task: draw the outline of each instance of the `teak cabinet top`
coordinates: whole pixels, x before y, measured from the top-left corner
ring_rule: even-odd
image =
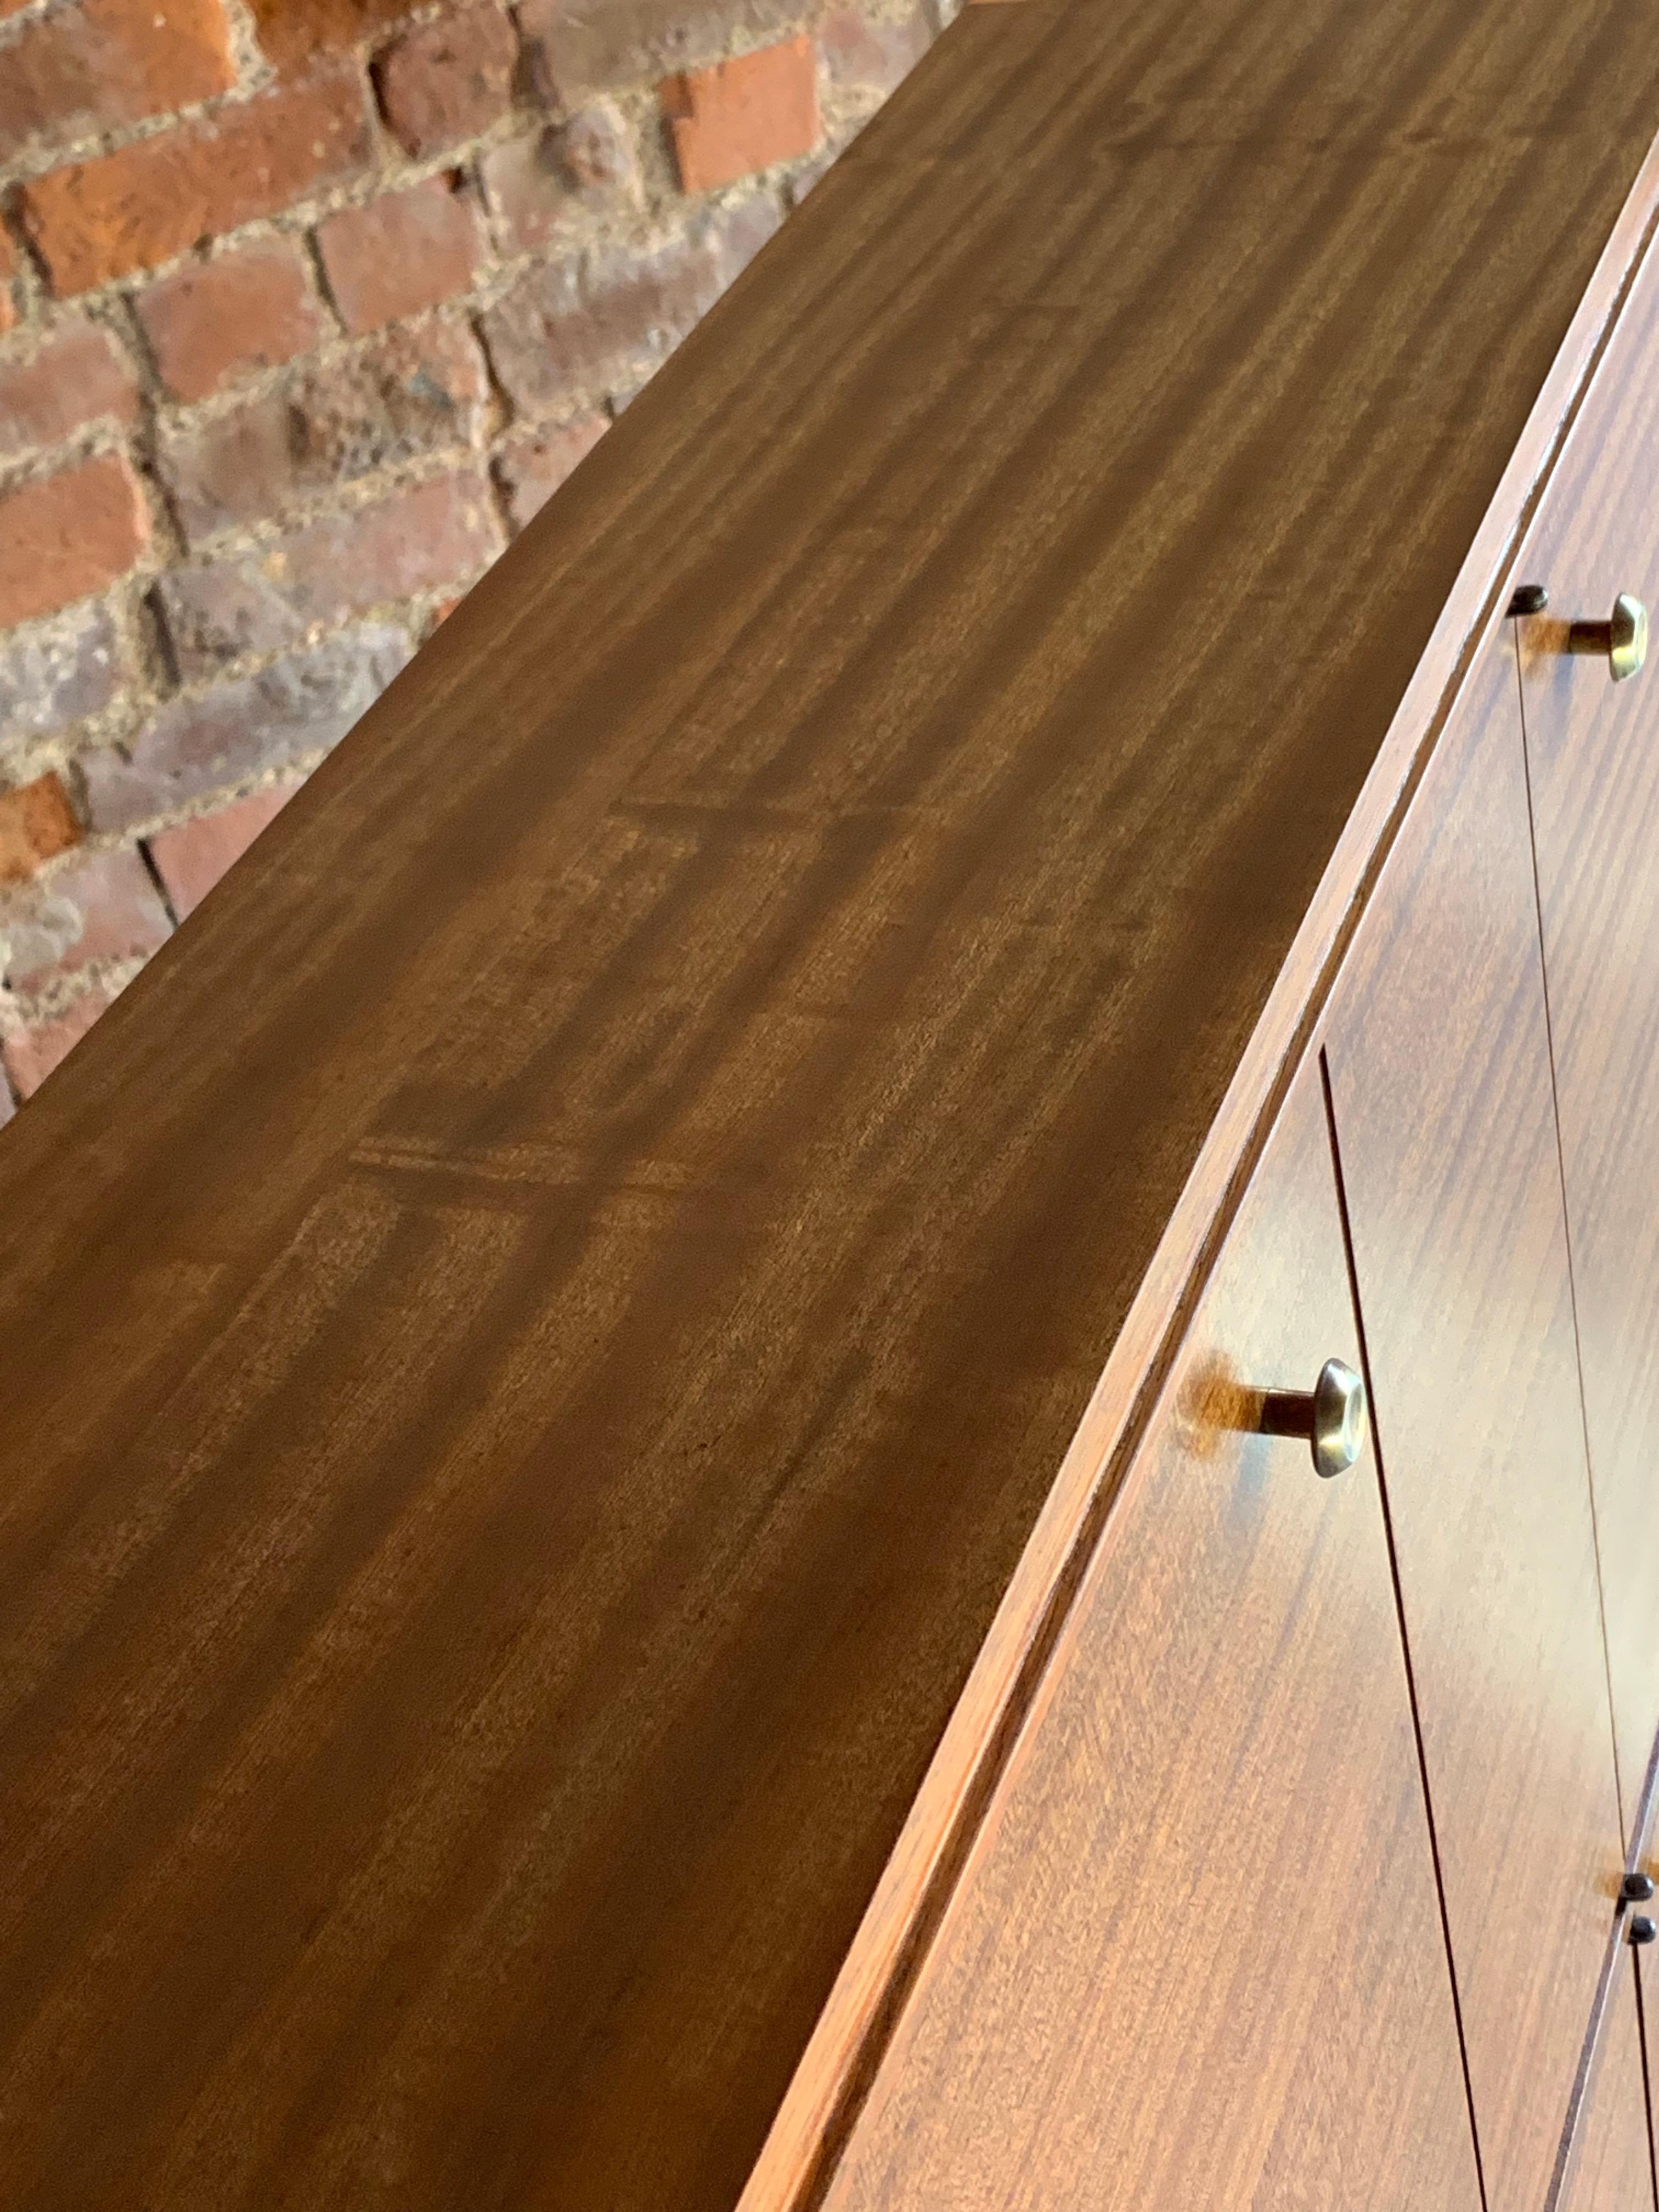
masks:
[[[1180,12],[1029,3],[965,15],[514,548],[0,1141],[0,1340],[8,1348],[0,1539],[0,2197],[16,2206],[568,2206],[731,2212],[820,2015],[813,2074],[750,2201],[789,2202],[834,2129],[904,1962],[924,1943],[1334,969],[1477,642],[1499,617],[1521,540],[1650,226],[1659,43],[1627,0],[1201,0]],[[867,1907],[863,1964],[824,2006]]]

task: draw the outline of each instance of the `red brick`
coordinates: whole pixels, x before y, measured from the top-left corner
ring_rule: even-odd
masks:
[[[77,318],[62,324],[27,356],[0,362],[0,459],[34,447],[55,443],[99,418],[130,425],[137,417],[139,397],[134,372],[108,330]]]
[[[336,71],[294,89],[281,88],[222,109],[208,118],[157,133],[99,159],[64,167],[27,182],[21,198],[24,222],[60,295],[73,293],[168,260],[198,242],[287,207],[307,191],[362,170],[371,158],[371,141],[362,84],[355,71]]]
[[[377,61],[374,76],[382,109],[392,133],[410,155],[420,159],[484,131],[511,108],[518,45],[512,26],[496,7],[484,4],[420,27],[393,44]]]
[[[283,389],[215,416],[158,434],[157,461],[183,532],[193,545],[227,526],[277,516],[297,500],[410,459],[478,442],[490,387],[477,341],[464,324],[434,320],[382,333],[345,357],[317,363]]]
[[[0,1058],[18,1099],[27,1100],[87,1033],[111,1002],[110,993],[95,988],[75,1000],[67,1012],[7,1036],[0,1048]]]
[[[15,249],[9,234],[0,227],[0,335],[10,329],[16,319],[15,296],[11,286],[16,271]]]
[[[344,210],[318,226],[318,241],[331,293],[347,329],[357,334],[441,302],[469,289],[480,251],[477,225],[472,206],[442,177],[434,177],[405,191],[385,195],[364,207]]]
[[[110,585],[129,570],[149,541],[149,520],[139,488],[125,456],[110,453],[0,494],[0,629],[46,613]]]
[[[586,415],[574,422],[513,439],[497,457],[495,470],[507,495],[513,527],[521,530],[598,442],[609,426],[604,416]]]
[[[924,16],[917,9],[901,21],[867,17],[849,8],[831,10],[819,21],[818,38],[831,77],[836,82],[889,92],[896,87],[927,47],[931,34]]]
[[[90,967],[148,957],[171,933],[172,923],[139,852],[130,848],[87,854],[9,898],[0,908],[0,944],[6,945],[6,984],[24,995],[36,995],[58,983],[77,979]]]
[[[668,122],[683,190],[690,192],[708,191],[812,151],[821,137],[815,46],[804,33],[757,52],[666,80],[659,92]]]
[[[483,474],[471,470],[410,487],[352,513],[328,517],[257,550],[170,574],[158,586],[158,595],[181,674],[189,682],[244,655],[267,653],[296,645],[314,625],[381,605],[449,590],[470,580],[502,550],[502,532]]]
[[[508,251],[540,252],[585,210],[608,213],[639,198],[640,175],[632,136],[613,103],[599,100],[566,122],[491,150],[481,161],[481,172]]]
[[[515,404],[531,413],[549,413],[615,372],[656,364],[695,324],[721,291],[726,279],[718,240],[712,235],[674,241],[644,257],[615,252],[591,256],[580,275],[570,261],[535,267],[483,316],[484,336],[499,378]]]
[[[42,864],[79,842],[82,832],[64,785],[54,771],[0,795],[0,884],[27,881]]]
[[[125,753],[110,746],[86,755],[82,761],[93,822],[100,830],[131,829],[176,811],[180,805],[280,768],[299,767],[337,743],[408,660],[411,641],[403,628],[368,623],[335,634],[316,646],[285,657],[252,676],[232,678],[167,702]]]
[[[273,819],[299,786],[289,782],[253,794],[215,812],[158,832],[149,840],[149,850],[178,921],[185,920]]]
[[[31,22],[7,47],[0,73],[0,159],[7,159],[37,134],[50,133],[61,139],[166,112],[228,89],[236,79],[221,0],[82,0]]]
[[[269,58],[285,70],[305,67],[318,53],[343,51],[380,35],[414,12],[419,0],[249,0],[260,45]]]
[[[307,282],[303,260],[295,246],[285,239],[261,240],[179,270],[153,283],[135,303],[163,383],[176,398],[199,401],[236,377],[285,362],[317,344],[325,329],[320,308]]]

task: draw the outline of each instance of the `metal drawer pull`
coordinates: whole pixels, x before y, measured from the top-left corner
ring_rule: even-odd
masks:
[[[1607,656],[1614,683],[1636,676],[1644,663],[1648,641],[1648,612],[1642,602],[1623,592],[1616,599],[1611,618],[1603,622],[1576,621],[1570,625],[1567,649],[1571,653]]]
[[[1315,1468],[1321,1476],[1329,1478],[1353,1466],[1363,1445],[1367,1397],[1362,1378],[1339,1358],[1326,1360],[1311,1392],[1267,1392],[1262,1396],[1259,1432],[1270,1435],[1302,1437],[1309,1440]]]

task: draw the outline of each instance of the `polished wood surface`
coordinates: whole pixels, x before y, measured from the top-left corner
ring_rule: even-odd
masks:
[[[1621,1946],[1571,2158],[1552,2212],[1655,2212],[1655,2179],[1648,2106],[1647,2075],[1640,2030],[1635,1954],[1626,1946]]]
[[[9,1352],[1,1537],[0,2193],[18,2204],[579,2203],[714,2212],[739,2192],[1073,1431],[1365,777],[1438,626],[1659,118],[1659,64],[1628,9],[1203,0],[1170,27],[1126,5],[976,10],[961,23],[374,714],[0,1139],[0,1323]]]
[[[1323,2204],[1474,2210],[1480,2198],[1375,1464],[1368,1449],[1347,1474],[1322,1481],[1304,1443],[1245,1434],[1263,1386],[1309,1388],[1325,1358],[1359,1358],[1319,1070],[1311,1061],[1297,1079],[943,1925],[825,2200],[830,2212],[1087,2205],[1099,2212],[1267,2212]]]
[[[1528,577],[1550,590],[1549,613],[1518,625],[1555,1077],[1622,1792],[1630,1818],[1659,1727],[1659,669],[1615,686],[1605,663],[1564,653],[1566,625],[1574,614],[1607,616],[1617,592],[1631,592],[1659,611],[1659,264],[1649,259],[1565,451],[1522,560]]]
[[[1482,655],[1401,830],[1331,1001],[1325,1041],[1381,1459],[1490,2212],[1526,2212],[1545,2203],[1595,1992],[1623,1858],[1541,976],[1515,650],[1503,632]]]
[[[1659,210],[1659,147],[1650,149],[1393,720],[1134,1296],[1032,1533],[745,2188],[741,2212],[809,2203],[856,2109],[904,1988],[954,1879],[1015,1725],[1045,1662],[1201,1285],[1369,891],[1481,642],[1497,629],[1516,582],[1515,562],[1554,458],[1583,402]]]

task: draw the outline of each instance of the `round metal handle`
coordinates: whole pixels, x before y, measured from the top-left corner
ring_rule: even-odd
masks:
[[[1362,1378],[1341,1360],[1331,1358],[1323,1364],[1312,1392],[1267,1392],[1263,1395],[1261,1424],[1261,1433],[1303,1437],[1310,1443],[1315,1469],[1322,1477],[1330,1478],[1353,1466],[1363,1446],[1367,1398]]]
[[[1568,644],[1570,652],[1607,656],[1613,682],[1620,682],[1636,675],[1644,665],[1647,651],[1649,623],[1646,607],[1632,596],[1622,593],[1616,599],[1611,617],[1606,622],[1575,621],[1570,625]]]

